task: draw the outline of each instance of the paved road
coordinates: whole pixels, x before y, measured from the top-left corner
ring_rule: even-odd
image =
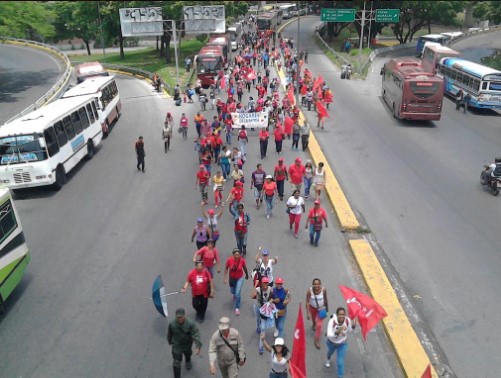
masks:
[[[487,378],[499,376],[499,362],[494,351],[500,348],[501,333],[496,326],[499,305],[496,300],[501,282],[498,268],[501,264],[499,249],[499,221],[501,213],[500,201],[479,186],[479,177],[484,161],[490,161],[501,152],[501,123],[498,114],[487,112],[465,115],[456,111],[453,102],[445,99],[442,121],[425,123],[400,122],[393,119],[388,108],[381,102],[379,70],[385,59],[377,59],[367,81],[345,81],[339,79],[339,73],[312,41],[310,34],[318,21],[313,19],[302,21],[301,45],[310,47],[311,57],[308,67],[316,74],[322,74],[333,90],[335,100],[327,130],[317,133],[328,159],[333,166],[354,207],[366,221],[372,232],[371,238],[378,249],[384,253],[395,270],[395,277],[402,280],[409,296],[449,359],[453,371],[460,377],[480,376]],[[296,25],[292,24],[286,31],[296,39]],[[486,38],[499,38],[499,35],[490,35]],[[478,41],[473,39],[470,46],[474,46]]]
[[[499,32],[492,33],[480,33],[478,34],[452,44],[451,48],[461,52],[462,56],[466,59],[479,63],[481,63],[481,59],[494,53],[501,50],[501,40],[499,37]]]
[[[23,192],[17,203],[32,254],[32,260],[27,275],[7,304],[9,310],[0,323],[0,369],[5,377],[97,377],[148,377],[171,376],[171,357],[165,338],[167,322],[157,314],[150,300],[152,281],[160,273],[169,291],[179,290],[190,268],[194,245],[190,243],[191,230],[200,214],[199,192],[193,188],[198,162],[193,148],[194,126],[190,131],[188,141],[182,141],[176,133],[171,151],[165,155],[160,137],[162,121],[166,111],[172,111],[177,121],[183,110],[192,120],[198,106],[185,104],[180,108],[172,106],[172,100],[161,99],[147,84],[124,76],[117,81],[123,104],[121,118],[92,161],[81,164],[60,193],[42,189]],[[252,219],[248,247],[250,258],[261,244],[281,259],[275,269],[275,276],[283,276],[293,295],[287,322],[286,343],[291,346],[291,335],[299,303],[304,301],[306,290],[314,277],[319,276],[328,290],[332,310],[344,303],[336,286],[342,284],[363,290],[359,277],[353,275],[353,263],[343,235],[330,215],[330,227],[324,231],[318,249],[310,246],[305,231],[297,241],[289,231],[283,203],[277,206],[272,219],[266,220],[263,210],[255,210],[247,180],[245,201]],[[243,378],[266,377],[269,370],[269,357],[258,355],[249,281],[243,288],[242,314],[238,317],[232,315],[231,298],[219,275],[216,281],[216,298],[210,302],[202,333],[204,357],[196,358],[193,372],[183,371],[183,377],[208,377],[207,345],[221,315],[229,315],[233,325],[242,331],[249,360],[240,372]],[[358,330],[350,339],[346,377],[401,377],[400,369],[382,331],[379,326],[363,344]],[[323,367],[325,345],[320,353],[314,349],[312,333],[307,324],[307,360],[310,377],[331,377],[335,371]],[[222,221],[222,235],[218,246],[225,260],[234,246],[230,217],[226,209]],[[146,174],[136,171],[133,143],[141,133],[146,141]],[[190,317],[194,318],[190,294],[169,297],[170,312],[183,305]],[[247,177],[258,162],[257,136],[252,135],[245,169]],[[305,159],[306,155],[291,150],[288,141],[283,155],[289,164],[298,155]],[[270,146],[269,156],[263,162],[265,170],[271,170],[278,157]],[[205,115],[212,117],[214,113],[208,110]]]
[[[13,116],[34,103],[46,93],[57,81],[60,75],[64,72],[64,68],[56,58],[49,53],[36,49],[12,45],[0,44],[0,125]]]

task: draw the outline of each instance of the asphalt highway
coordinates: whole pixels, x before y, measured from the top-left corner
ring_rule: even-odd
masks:
[[[64,68],[58,60],[51,54],[38,49],[5,44],[0,44],[0,125],[35,102],[45,94],[57,81],[60,75],[64,72]]]
[[[311,35],[319,19],[306,18],[301,20],[300,48],[307,47],[310,53],[308,67],[315,75],[321,74],[333,90],[334,102],[325,131],[315,131],[327,157],[353,206],[372,232],[368,237],[393,268],[393,278],[402,281],[411,302],[447,357],[454,373],[461,377],[499,377],[499,364],[496,351],[500,346],[501,333],[495,326],[499,314],[498,289],[501,284],[499,269],[501,262],[499,243],[499,222],[501,211],[500,200],[481,188],[479,178],[483,165],[501,154],[500,116],[493,112],[473,112],[467,115],[456,111],[453,101],[444,98],[442,120],[435,122],[406,122],[393,119],[390,110],[380,98],[381,82],[379,71],[386,58],[376,59],[366,81],[340,79],[339,72],[315,44]],[[474,47],[482,39],[499,41],[499,33],[462,40],[460,48]],[[283,32],[297,40],[295,22]],[[316,125],[315,113],[305,111],[306,116]]]
[[[91,161],[84,162],[69,174],[68,182],[59,193],[48,189],[27,190],[18,195],[16,201],[32,256],[27,275],[6,304],[7,312],[0,320],[0,370],[5,377],[170,377],[172,358],[166,340],[167,321],[156,312],[150,299],[153,280],[160,273],[168,291],[178,291],[191,267],[195,245],[190,242],[191,232],[201,211],[199,191],[194,189],[198,161],[194,146],[195,129],[192,121],[186,142],[175,133],[171,151],[164,153],[161,132],[165,112],[172,111],[177,125],[181,113],[185,111],[191,122],[199,104],[185,104],[176,108],[171,100],[158,95],[147,83],[125,76],[117,79],[122,102],[122,116]],[[277,204],[272,219],[267,220],[263,209],[256,211],[247,179],[245,186],[245,205],[251,217],[248,244],[248,266],[252,270],[254,256],[259,246],[269,249],[272,256],[280,256],[273,275],[283,277],[292,294],[286,326],[286,345],[292,346],[291,336],[300,302],[304,305],[306,291],[314,277],[320,277],[328,291],[330,311],[343,304],[338,284],[364,290],[344,238],[329,208],[329,228],[323,230],[319,248],[310,247],[303,219],[299,239],[295,239],[289,229],[284,203]],[[258,337],[252,307],[250,280],[246,282],[242,291],[242,315],[233,316],[231,296],[220,275],[216,275],[216,298],[210,300],[205,322],[200,326],[203,344],[203,357],[194,359],[194,369],[189,373],[183,368],[183,377],[209,377],[207,351],[209,339],[221,316],[229,316],[233,326],[241,331],[248,357],[240,377],[268,377],[270,360],[268,355],[259,356],[257,349]],[[359,329],[350,335],[345,377],[401,377],[400,368],[380,326],[363,343]],[[323,366],[326,349],[323,343],[321,352],[315,349],[310,324],[306,323],[308,372],[311,377],[332,377],[335,373],[335,363],[329,370]],[[225,206],[221,222],[221,238],[217,246],[224,262],[235,245],[230,214]],[[171,315],[179,307],[185,307],[189,317],[195,319],[189,292],[184,295],[174,295],[167,299]],[[248,158],[244,170],[247,178],[260,160],[256,133],[250,135]],[[137,171],[133,144],[140,134],[145,138],[146,173]],[[267,158],[262,161],[265,171],[271,171],[279,158],[270,142]],[[288,166],[297,155],[306,160],[307,154],[291,150],[291,141],[286,141],[283,155]],[[216,111],[207,110],[204,114],[211,120]],[[307,210],[314,204],[311,198],[307,202]],[[267,336],[271,343],[274,337],[271,330]]]

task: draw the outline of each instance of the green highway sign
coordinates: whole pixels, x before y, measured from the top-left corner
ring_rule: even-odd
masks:
[[[400,9],[377,9],[376,12],[375,18],[375,22],[382,22],[395,23],[399,22],[400,18]]]
[[[345,9],[325,8],[321,8],[320,21],[325,22],[354,22],[355,18],[355,9]]]

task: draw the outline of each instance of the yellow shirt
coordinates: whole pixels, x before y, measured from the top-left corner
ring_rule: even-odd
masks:
[[[218,190],[222,191],[223,189],[223,184],[225,180],[223,176],[222,175],[219,177],[216,175],[214,175],[212,179],[212,181],[214,184],[214,190]]]

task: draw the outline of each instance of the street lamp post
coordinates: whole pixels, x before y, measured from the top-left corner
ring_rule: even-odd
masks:
[[[300,13],[301,3],[299,0],[298,5],[298,10],[297,31],[297,52],[296,57],[299,57],[300,47]],[[298,59],[297,63],[296,82],[296,105],[299,109],[299,94],[300,88],[299,84],[300,74],[300,63]]]

